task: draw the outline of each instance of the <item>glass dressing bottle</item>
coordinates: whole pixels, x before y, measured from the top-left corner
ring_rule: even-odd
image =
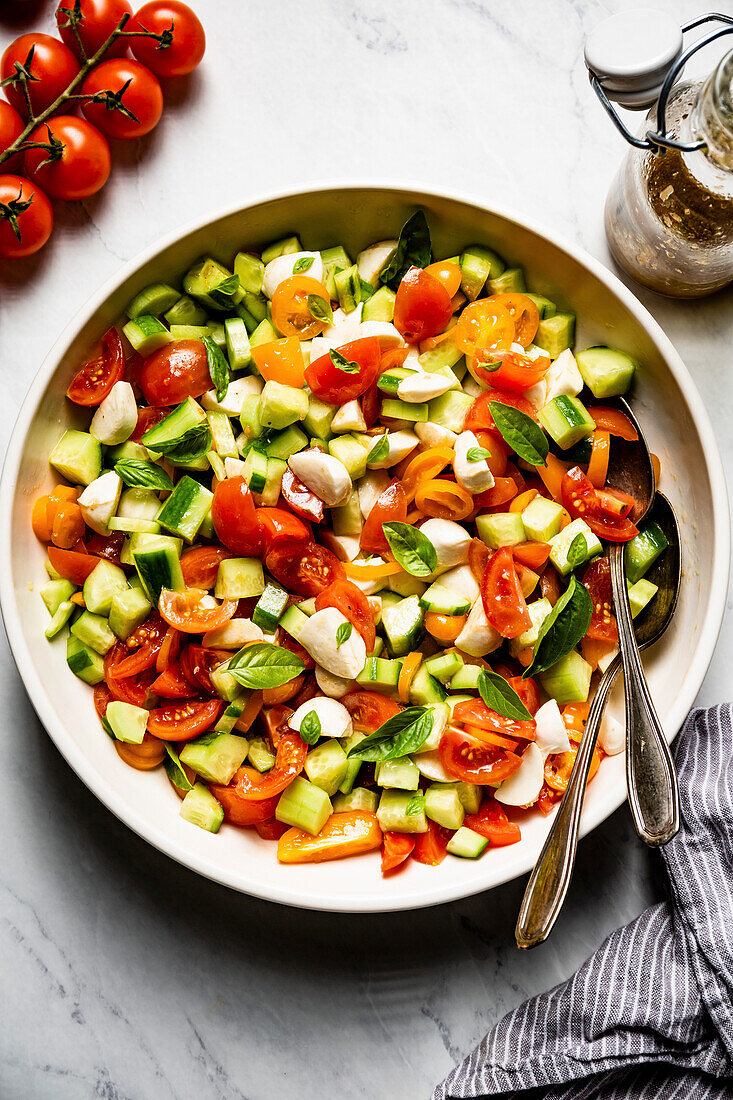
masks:
[[[627,11],[602,22],[587,39],[585,55],[593,87],[606,110],[631,147],[609,191],[605,209],[605,229],[611,253],[618,264],[643,285],[670,297],[691,298],[709,294],[733,281],[733,51],[723,58],[705,82],[675,82],[687,61],[701,47],[733,31],[733,17],[717,14],[706,15],[679,28],[671,18],[659,11]],[[611,100],[633,110],[652,106],[639,136],[631,135],[614,108]],[[723,23],[683,50],[683,33],[709,22]]]

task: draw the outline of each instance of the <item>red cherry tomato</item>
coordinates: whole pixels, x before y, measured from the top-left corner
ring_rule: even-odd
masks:
[[[482,803],[478,812],[473,814],[467,814],[463,825],[488,838],[494,847],[507,846],[515,843],[521,840],[521,829],[516,823],[510,822],[502,806],[491,798]]]
[[[282,476],[281,493],[283,498],[292,510],[299,516],[307,520],[317,523],[322,522],[324,514],[324,502],[304,484],[288,467]]]
[[[302,771],[307,752],[307,746],[298,733],[291,730],[283,734],[277,745],[275,765],[269,772],[262,774],[249,769],[243,769],[238,785],[242,800],[259,802],[280,794]],[[266,816],[272,816],[270,811]]]
[[[177,405],[189,397],[198,398],[212,386],[205,346],[202,341],[194,339],[170,341],[145,359],[140,374],[140,386],[148,404],[154,406],[166,406]]]
[[[382,874],[387,874],[405,862],[414,849],[416,841],[416,836],[394,832],[384,832],[382,836],[382,849],[381,868]]]
[[[67,397],[76,404],[87,407],[99,405],[124,374],[124,355],[120,335],[113,325],[107,331],[82,368],[74,377],[67,391]]]
[[[32,78],[26,83],[34,116],[38,115],[56,101],[79,72],[79,65],[73,54],[61,41],[46,34],[32,32],[20,36],[7,47],[0,60],[0,79],[5,80],[18,72],[16,66],[25,67],[32,50],[32,55],[28,70]],[[5,85],[3,90],[10,104],[25,118],[29,114],[21,82]]]
[[[0,99],[0,154],[4,153],[17,139],[24,129],[24,123],[20,114],[6,101]],[[2,171],[7,172],[14,171],[19,165],[22,154],[17,154],[3,162]]]
[[[481,584],[481,592],[485,613],[490,624],[505,638],[517,637],[531,627],[531,620],[517,574],[510,547],[502,547],[492,554],[485,570]]]
[[[312,537],[310,528],[297,517],[285,509],[273,507],[274,508],[258,508],[257,517],[262,533],[264,551],[266,555],[272,546],[278,541],[282,539],[294,541],[310,541]]]
[[[130,438],[135,442],[139,442],[146,431],[158,424],[167,416],[174,411],[173,407],[159,407],[146,406],[138,410],[138,418],[136,426]]]
[[[77,585],[81,587],[102,558],[93,555],[71,550],[65,550],[49,545],[48,550],[49,562],[59,575]]]
[[[210,677],[210,672],[230,656],[228,652],[190,643],[182,651],[180,657],[180,665],[182,674],[192,683],[197,684],[205,691],[212,695],[216,695],[216,691]]]
[[[473,699],[461,702],[456,705],[453,712],[454,721],[504,734],[511,738],[521,738],[532,741],[536,739],[536,725],[535,721],[517,720],[501,716],[491,709],[480,699]]]
[[[548,543],[530,542],[524,542],[516,545],[512,547],[512,551],[515,562],[524,566],[537,572],[541,572],[548,559],[551,547]]]
[[[222,626],[232,618],[237,608],[237,600],[222,600],[220,604],[211,608],[201,603],[207,595],[203,589],[188,588],[182,591],[162,590],[159,599],[159,611],[165,622],[175,629],[185,633],[193,633],[198,634],[217,629]]]
[[[330,606],[339,610],[361,635],[364,640],[367,653],[371,653],[374,647],[376,635],[373,613],[366,596],[355,584],[348,580],[342,580],[330,585],[318,594],[315,605],[317,611]]]
[[[592,617],[586,636],[592,639],[614,643],[618,642],[619,635],[616,620],[612,612],[613,602],[609,560],[604,556],[592,562],[585,571],[582,582],[591,596],[593,607]]]
[[[138,10],[126,29],[130,31],[144,29],[159,34],[171,30],[171,45],[163,46],[151,38],[142,37],[130,39],[130,47],[135,57],[160,77],[174,77],[186,75],[196,68],[204,56],[206,40],[203,26],[191,8],[177,0],[151,0]]]
[[[425,833],[415,834],[415,845],[412,852],[412,858],[418,862],[430,866],[438,866],[446,858],[448,841],[451,835],[451,831],[438,825],[428,818],[428,828]]]
[[[403,483],[395,478],[377,500],[372,507],[363,526],[360,538],[360,548],[369,553],[383,555],[389,553],[389,545],[383,531],[383,522],[396,521],[405,522],[407,515],[407,496]]]
[[[91,57],[96,53],[118,25],[125,14],[132,15],[132,9],[127,0],[80,0],[79,9],[81,18],[77,24],[76,29],[87,56]],[[74,0],[62,0],[56,11],[56,23],[63,42],[76,56],[80,57],[79,45],[73,29],[73,20],[67,15],[68,10],[74,11],[75,5]],[[128,40],[119,37],[105,52],[104,58],[122,56],[126,51]],[[124,29],[130,30],[129,22]]]
[[[503,673],[509,684],[519,696],[529,712],[534,716],[539,708],[541,701],[539,689],[535,681],[530,678],[524,679],[520,676],[514,676]]]
[[[479,785],[495,784],[502,781],[515,772],[521,764],[521,757],[505,750],[491,745],[465,732],[449,726],[443,735],[439,749],[440,759],[445,769],[457,779]]]
[[[30,255],[42,248],[50,236],[53,228],[53,212],[50,202],[42,190],[26,179],[15,175],[0,175],[0,258],[19,258]]]
[[[628,541],[638,533],[638,529],[628,516],[619,514],[619,501],[610,493],[603,495],[597,491],[581,468],[577,466],[567,471],[562,480],[561,493],[563,505],[574,518],[582,518],[598,537],[609,541],[622,542]],[[624,504],[621,509],[628,511],[628,507]]]
[[[141,137],[150,132],[157,124],[162,114],[163,104],[162,90],[156,77],[140,63],[123,57],[105,60],[92,70],[83,82],[80,95],[91,97],[83,101],[82,110],[89,121],[110,138],[133,139]],[[109,91],[114,94],[96,102],[91,98]],[[113,106],[117,102],[121,102],[124,111]]]
[[[123,677],[118,674],[117,669],[120,664],[128,658],[129,652],[123,643],[116,643],[105,657],[104,668],[105,679],[112,696],[116,699],[137,706],[143,706],[147,698],[149,688],[156,675],[154,668],[148,669],[134,676]]]
[[[224,705],[221,699],[203,700],[192,699],[150,710],[148,716],[148,732],[167,741],[187,741],[197,736],[215,724]]]
[[[536,420],[537,412],[533,405],[526,399],[514,393],[510,393],[497,389],[490,389],[479,395],[467,413],[464,423],[464,430],[475,432],[481,430],[495,431],[495,425],[490,406],[492,402],[498,402],[515,408]]]
[[[110,173],[111,159],[109,146],[103,135],[84,119],[67,115],[58,115],[32,132],[28,141],[51,146],[51,150],[44,148],[29,149],[24,156],[25,169],[33,180],[42,186],[50,196],[68,201],[79,200],[93,195],[103,187]]]
[[[221,547],[211,546],[197,546],[185,551],[182,555],[180,561],[184,583],[188,587],[203,589],[210,589],[215,585],[220,562],[233,556],[232,552]]]
[[[350,714],[353,722],[354,729],[360,732],[373,733],[390,718],[399,713],[402,709],[397,702],[376,692],[368,691],[355,691],[346,694],[340,701]]]
[[[157,613],[153,612],[147,621],[137,628],[122,645],[127,655],[118,654],[114,664],[115,675],[119,678],[125,678],[137,675],[152,667],[161,648],[166,632],[166,625]]]
[[[394,325],[408,343],[416,343],[443,332],[452,316],[453,310],[451,298],[444,286],[432,274],[414,267],[403,278],[397,290],[394,308]]]
[[[278,795],[257,801],[243,797],[242,787],[245,782],[250,787],[257,782],[259,775],[251,766],[238,769],[229,785],[209,784],[209,790],[223,807],[225,821],[241,827],[246,827],[262,823],[273,817],[279,799]]]
[[[501,366],[487,369],[474,360],[473,369],[479,379],[487,385],[514,392],[521,392],[535,385],[545,375],[551,364],[549,356],[541,356],[535,359],[529,358],[525,353],[499,350],[491,353],[491,363],[499,362]]]
[[[157,695],[163,698],[176,699],[188,699],[196,692],[197,688],[189,682],[182,672],[179,663],[170,665],[151,683],[151,690]]]
[[[91,555],[95,555],[118,564],[120,563],[120,556],[125,540],[124,532],[113,532],[107,536],[103,536],[96,533],[87,538],[85,542],[87,553]]]
[[[345,572],[342,564],[331,551],[311,540],[305,542],[280,539],[268,550],[265,560],[267,571],[289,590],[306,597],[317,596],[322,590],[335,581],[345,580]]]
[[[219,540],[234,554],[244,556],[258,556],[262,547],[262,533],[252,495],[243,476],[237,476],[218,483],[215,489],[212,505],[212,518],[214,529]]]
[[[325,402],[341,405],[362,395],[373,385],[380,371],[381,351],[377,337],[368,337],[347,343],[337,350],[349,363],[358,365],[358,370],[353,372],[343,370],[335,365],[329,353],[318,358],[305,369],[305,378],[306,382],[315,395]]]

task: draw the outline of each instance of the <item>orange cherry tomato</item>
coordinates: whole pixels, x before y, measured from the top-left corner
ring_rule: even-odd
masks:
[[[521,757],[491,745],[452,726],[448,726],[442,738],[439,750],[440,758],[444,768],[457,779],[479,785],[495,784],[507,778],[517,770],[521,763]]]
[[[588,478],[595,489],[602,489],[605,484],[610,456],[610,432],[597,429],[592,434],[592,449],[587,471]]]
[[[425,833],[415,834],[415,844],[411,856],[414,861],[431,866],[436,866],[442,863],[447,854],[447,844],[452,832],[438,825],[429,818],[427,822],[428,828]]]
[[[492,368],[483,366],[476,356],[472,364],[474,372],[480,380],[489,386],[493,385],[512,392],[522,392],[533,386],[544,377],[551,364],[550,357],[544,355],[533,359],[522,353],[510,350],[496,349],[491,352]]]
[[[515,562],[519,563],[535,571],[540,571],[544,566],[548,560],[551,548],[549,544],[534,542],[526,542],[512,546],[512,552]]]
[[[431,517],[459,522],[469,516],[474,509],[474,499],[470,492],[454,482],[443,479],[435,479],[423,484],[418,487],[415,496],[415,502],[418,508],[426,515]]]
[[[213,607],[209,607],[202,601],[211,599],[203,589],[187,588],[182,591],[162,590],[159,599],[159,611],[164,620],[171,626],[184,633],[202,633],[219,628],[232,618],[237,608],[237,600],[225,600]]]
[[[63,549],[70,549],[84,537],[86,528],[80,507],[74,501],[62,501],[55,504],[51,533],[51,541],[57,546]]]
[[[451,261],[442,260],[431,264],[423,270],[428,274],[439,281],[451,299],[456,294],[460,287],[462,275],[461,269],[459,265]]]
[[[380,848],[382,841],[382,835],[376,815],[367,811],[355,810],[332,814],[316,837],[296,828],[289,829],[278,841],[278,861],[289,864],[320,862],[347,857]]]
[[[634,441],[638,440],[638,434],[630,418],[620,410],[606,406],[596,405],[588,407],[589,414],[595,422],[597,428],[629,441]]]
[[[445,446],[431,448],[411,458],[404,470],[401,477],[409,502],[413,499],[418,487],[434,479],[444,468],[452,463],[454,456],[453,448]]]
[[[148,731],[164,740],[171,741],[187,741],[197,736],[215,724],[225,703],[219,699],[201,700],[191,699],[150,710],[148,716]]]
[[[34,535],[42,542],[47,543],[51,541],[51,524],[48,512],[48,506],[51,502],[50,496],[46,494],[36,498],[33,504],[31,516],[31,524]]]
[[[520,738],[532,741],[536,740],[536,725],[534,721],[519,720],[503,717],[491,709],[480,699],[470,699],[456,704],[453,711],[453,718],[455,722],[467,724],[473,727],[478,727],[514,738]]]
[[[365,521],[360,537],[360,548],[369,553],[384,556],[389,555],[389,545],[383,531],[383,523],[390,521],[405,522],[407,514],[407,495],[403,485],[399,480],[394,479],[373,505]]]
[[[415,834],[410,835],[396,832],[383,832],[383,839],[381,867],[382,874],[387,874],[403,864],[414,849],[416,841]]]
[[[348,711],[352,719],[354,729],[360,732],[373,733],[390,718],[399,713],[402,709],[398,703],[376,692],[368,691],[354,691],[348,693],[339,700]]]
[[[454,312],[450,296],[442,282],[424,270],[413,268],[406,273],[397,290],[394,306],[394,324],[406,342],[414,344],[444,331]]]
[[[122,760],[127,764],[137,770],[152,770],[160,765],[164,759],[166,754],[164,744],[156,737],[146,732],[142,742],[138,745],[117,741],[113,742],[115,749]]]
[[[305,675],[303,674],[284,684],[277,687],[263,690],[263,705],[267,707],[281,705],[289,702],[295,698],[305,684]]]
[[[291,336],[283,339],[262,344],[252,348],[252,356],[261,375],[267,381],[274,381],[299,389],[303,388],[305,375],[305,364],[298,336]]]
[[[494,294],[485,300],[505,307],[511,315],[515,325],[514,342],[519,343],[524,347],[528,346],[536,335],[540,319],[537,306],[529,297],[520,293]]]
[[[482,299],[466,306],[460,315],[455,330],[455,345],[466,355],[471,358],[478,356],[487,359],[491,358],[491,351],[498,349],[508,349],[514,341],[515,325],[512,315],[506,307],[492,299]]]
[[[330,301],[328,292],[325,286],[317,280],[306,275],[295,275],[284,280],[279,284],[272,297],[272,324],[285,337],[295,336],[301,341],[310,339],[321,334],[328,325],[327,321],[314,316],[309,305],[309,299],[318,298],[323,302],[323,308],[330,309]]]
[[[425,628],[440,644],[451,645],[456,641],[467,621],[467,615],[448,616],[433,612],[426,612],[424,622]]]

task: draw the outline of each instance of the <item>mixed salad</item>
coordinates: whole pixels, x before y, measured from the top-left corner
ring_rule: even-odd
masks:
[[[182,287],[147,285],[128,305],[126,324],[111,328],[69,385],[68,400],[91,411],[88,431],[66,429],[48,459],[63,481],[33,504],[32,529],[48,547],[48,580],[40,592],[51,616],[46,637],[64,636],[70,671],[93,687],[96,711],[121,760],[138,769],[164,767],[186,821],[215,834],[225,821],[275,841],[280,862],[315,862],[380,849],[385,873],[411,858],[430,865],[519,841],[524,810],[550,811],[565,789],[586,718],[594,673],[613,660],[618,635],[612,609],[607,542],[624,540],[632,610],[639,614],[657,591],[643,575],[667,544],[653,523],[639,532],[630,518],[633,499],[605,485],[613,437],[636,438],[634,425],[609,399],[628,390],[638,365],[623,351],[597,346],[573,353],[575,316],[525,286],[524,273],[481,244],[434,262],[426,216],[417,210],[396,240],[379,241],[352,259],[341,245],[309,252],[295,236],[235,256],[231,268],[208,256],[183,275]],[[607,716],[591,768],[623,747],[623,729]]]

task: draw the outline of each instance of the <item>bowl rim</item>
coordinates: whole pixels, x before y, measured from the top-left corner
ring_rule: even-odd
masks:
[[[469,205],[536,234],[580,264],[611,291],[653,340],[684,394],[691,415],[698,429],[713,502],[713,564],[709,587],[712,593],[683,691],[678,696],[666,723],[668,739],[672,740],[690,710],[710,664],[725,611],[730,563],[730,514],[723,464],[708,414],[696,386],[679,353],[654,317],[614,273],[576,243],[505,206],[489,205],[476,195],[431,188],[411,181],[377,180],[352,181],[326,180],[265,192],[207,213],[167,233],[136,254],[106,280],[75,313],[55,341],[35,375],[23,401],[8,444],[0,480],[0,608],[13,658],[29,697],[44,728],[77,776],[116,817],[164,854],[205,877],[253,897],[305,909],[349,913],[404,911],[441,904],[481,893],[529,872],[534,860],[521,858],[498,874],[487,869],[486,881],[468,877],[464,884],[426,884],[395,897],[380,895],[378,881],[372,894],[355,900],[348,894],[309,898],[301,892],[258,879],[236,870],[225,873],[148,823],[137,809],[132,809],[71,739],[35,671],[23,634],[12,578],[12,517],[23,447],[44,390],[79,329],[91,319],[117,287],[147,263],[185,237],[219,221],[258,206],[312,194],[367,191],[387,193],[420,204],[421,198]],[[626,801],[625,789],[610,792],[582,816],[580,835],[585,836]]]

